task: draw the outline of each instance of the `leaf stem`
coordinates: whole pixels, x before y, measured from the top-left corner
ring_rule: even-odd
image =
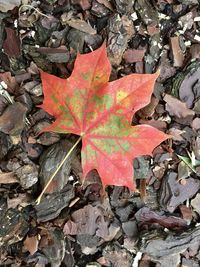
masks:
[[[38,205],[41,201],[42,197],[44,194],[49,185],[52,181],[65,162],[69,157],[73,151],[79,143],[81,141],[82,137],[81,135],[76,142],[68,152],[66,155],[60,163],[59,165],[55,171],[50,177],[47,183],[39,196],[36,200],[36,205]]]

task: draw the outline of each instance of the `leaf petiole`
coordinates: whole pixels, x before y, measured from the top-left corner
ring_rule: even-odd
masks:
[[[68,158],[79,143],[82,139],[82,136],[80,136],[76,142],[68,152],[66,155],[60,163],[56,170],[55,171],[50,177],[47,183],[37,199],[36,200],[36,205],[40,204],[42,197],[44,194],[46,190],[54,178],[65,162]]]

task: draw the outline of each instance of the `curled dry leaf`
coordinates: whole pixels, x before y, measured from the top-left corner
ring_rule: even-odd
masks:
[[[159,74],[131,74],[113,82],[108,83],[111,70],[111,66],[106,54],[106,48],[104,43],[100,48],[93,52],[85,55],[78,54],[72,74],[68,79],[62,79],[41,71],[44,96],[44,101],[41,107],[56,118],[55,122],[43,131],[52,131],[60,133],[73,133],[82,137],[82,150],[81,154],[83,171],[84,178],[90,170],[96,169],[101,177],[104,186],[109,185],[126,186],[132,189],[136,188],[133,182],[133,170],[132,163],[134,158],[142,155],[151,154],[153,149],[163,141],[170,137],[169,136],[150,126],[145,125],[131,126],[132,115],[150,102],[151,96],[156,78]]]

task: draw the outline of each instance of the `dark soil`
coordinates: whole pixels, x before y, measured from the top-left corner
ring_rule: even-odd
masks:
[[[39,1],[1,0],[0,6],[0,178],[0,266],[73,267],[111,266],[116,267],[166,267],[198,267],[200,260],[200,89],[200,9],[198,0],[72,0],[45,0]],[[135,178],[138,188],[137,192],[131,192],[125,187],[108,186],[104,193],[97,171],[90,172],[83,186],[79,181],[82,174],[80,159],[80,146],[61,169],[39,205],[35,205],[35,201],[50,176],[76,140],[76,136],[51,133],[41,133],[41,129],[50,124],[54,118],[38,107],[43,101],[43,95],[39,69],[63,78],[70,76],[77,53],[87,53],[99,47],[106,41],[108,55],[112,65],[111,81],[132,73],[153,73],[160,68],[160,75],[156,83],[151,103],[137,113],[134,119],[139,124],[149,124],[172,136],[171,140],[164,142],[154,150],[153,157],[143,156],[134,161]]]

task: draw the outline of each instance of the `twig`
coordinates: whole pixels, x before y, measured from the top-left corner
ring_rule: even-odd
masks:
[[[47,183],[39,196],[36,200],[36,205],[38,205],[41,201],[42,197],[44,194],[49,185],[52,181],[65,162],[68,158],[79,143],[81,141],[82,137],[81,135],[79,138],[69,151],[63,159],[55,171],[50,177]]]
[[[36,8],[32,6],[27,4],[23,4],[22,7],[21,5],[18,11],[18,14],[20,18],[21,10],[23,7],[26,7],[30,9],[34,9],[36,12],[45,17],[50,18],[49,16],[41,12]]]

